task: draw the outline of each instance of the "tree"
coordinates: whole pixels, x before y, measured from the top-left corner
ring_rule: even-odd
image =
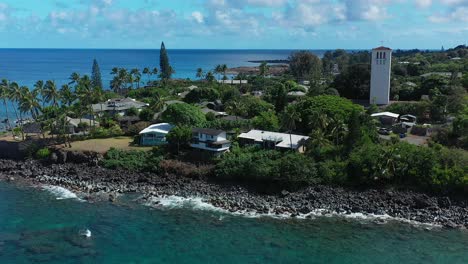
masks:
[[[338,90],[340,95],[349,99],[369,99],[370,85],[370,79],[371,73],[369,64],[356,64],[348,67],[347,70],[338,75],[335,79],[331,86]]]
[[[264,77],[268,74],[269,70],[270,67],[268,66],[267,62],[262,62],[259,67],[259,75],[263,77]]]
[[[346,146],[348,151],[351,151],[354,147],[360,143],[362,136],[361,129],[360,116],[360,112],[356,110],[353,110],[351,114],[350,119],[348,125],[348,133],[346,139]]]
[[[213,71],[209,71],[206,75],[205,78],[208,82],[212,82],[215,81],[215,77],[212,72]]]
[[[152,71],[147,67],[146,66],[143,70],[143,75],[144,73],[147,77],[147,85],[151,80]]]
[[[226,64],[222,64],[224,65],[221,65],[221,71],[223,74],[223,80],[227,80],[227,72],[228,68]]]
[[[281,112],[286,106],[288,102],[288,91],[283,84],[279,83],[268,89],[267,99],[270,103],[274,104],[276,112]]]
[[[219,99],[220,95],[220,94],[217,89],[204,87],[202,88],[197,88],[192,90],[188,93],[184,99],[185,102],[190,103],[199,103],[205,100],[208,101],[213,101]]]
[[[223,66],[220,64],[216,66],[214,70],[214,73],[218,75],[218,79],[220,79],[219,76],[223,71]]]
[[[76,100],[76,96],[73,92],[69,86],[70,85],[65,84],[64,86],[63,84],[59,92],[60,100],[62,103],[69,107],[70,107],[75,100]]]
[[[153,121],[155,112],[150,108],[146,108],[142,110],[141,110],[139,114],[139,118],[143,121],[147,121],[149,122]]]
[[[206,121],[206,117],[200,109],[192,105],[184,103],[175,103],[177,104],[172,104],[167,107],[166,111],[163,111],[162,118],[165,122],[181,126],[185,126],[200,127],[204,125]]]
[[[0,99],[2,99],[4,107],[5,107],[6,119],[7,120],[1,120],[6,123],[7,128],[10,128],[11,130],[11,123],[9,118],[9,114],[7,100],[9,97],[9,81],[5,79],[3,79],[0,84]]]
[[[34,89],[37,93],[37,94],[42,96],[44,92],[44,82],[42,80],[38,80],[34,85]],[[44,107],[45,100],[42,97],[42,106]]]
[[[168,80],[170,79],[172,74],[173,74],[173,70],[169,62],[169,58],[168,55],[164,42],[162,42],[160,52],[160,76],[162,80]]]
[[[78,73],[74,72],[73,72],[69,78],[70,82],[68,83],[69,85],[74,84],[76,85],[80,78],[80,75]]]
[[[135,82],[136,83],[136,87],[139,89],[140,88],[141,74],[139,69],[135,68],[134,68],[130,71],[131,77],[132,75],[133,82]],[[132,85],[133,87],[133,84]]]
[[[288,107],[284,112],[282,116],[282,122],[281,120],[282,128],[289,132],[290,138],[290,143],[291,149],[293,149],[292,140],[292,133],[296,128],[296,122],[301,120],[300,119],[300,113],[293,107]]]
[[[168,142],[170,146],[177,146],[177,154],[179,154],[181,145],[182,146],[188,146],[189,143],[192,137],[192,131],[190,127],[186,126],[176,126],[166,135],[166,139]]]
[[[53,107],[54,106],[58,106],[58,102],[60,97],[59,94],[59,92],[56,85],[54,81],[48,80],[44,86],[42,97],[46,103],[51,103]]]
[[[264,112],[260,113],[260,115],[255,117],[253,120],[253,126],[258,129],[262,130],[271,131],[278,131],[279,129],[279,122],[278,118],[273,111],[268,111],[270,112]]]
[[[319,78],[321,74],[322,67],[320,59],[312,53],[308,51],[299,51],[291,54],[289,58],[289,64],[290,70],[293,75],[297,80],[301,80],[308,79],[312,77],[315,78]]]
[[[22,97],[19,102],[19,108],[22,113],[30,113],[33,119],[36,120],[38,119],[40,106],[37,96],[38,96],[38,91],[36,90],[30,91],[29,87],[21,87],[23,96]]]
[[[93,87],[99,87],[104,88],[102,80],[100,68],[96,59],[93,60],[92,73],[91,78]]]
[[[196,73],[196,77],[200,79],[203,79],[204,77],[204,72],[202,68],[198,68]]]
[[[297,124],[299,129],[304,133],[308,134],[309,133],[318,127],[322,129],[328,127],[324,124],[329,122],[330,120],[342,121],[347,124],[353,110],[363,111],[362,107],[356,104],[354,104],[349,100],[340,97],[328,95],[319,95],[321,96],[307,97],[292,106],[299,112],[301,116],[300,120]]]

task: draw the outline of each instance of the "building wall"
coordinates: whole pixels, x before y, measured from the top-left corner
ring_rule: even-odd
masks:
[[[145,133],[147,134],[142,134],[140,138],[140,145],[145,146],[154,146],[163,145],[167,143],[165,136],[167,135],[160,133]]]
[[[226,133],[221,133],[220,135],[216,136],[209,135],[200,133],[199,132],[197,137],[198,142],[195,142],[191,143],[191,147],[204,150],[216,152],[223,152],[229,149],[231,145],[230,143],[226,144],[224,144],[218,148],[212,148],[208,146],[209,142],[214,142],[225,141],[226,139]]]
[[[385,105],[389,104],[390,100],[390,86],[391,66],[391,62],[392,50],[373,50],[372,53],[371,83],[370,98],[370,103],[374,103],[378,105]]]

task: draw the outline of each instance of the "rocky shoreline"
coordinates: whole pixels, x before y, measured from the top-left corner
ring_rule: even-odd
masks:
[[[468,229],[468,199],[462,200],[457,200],[446,197],[432,197],[424,194],[407,191],[375,190],[359,191],[327,186],[314,186],[292,193],[284,191],[276,195],[268,195],[256,193],[241,185],[233,184],[214,183],[209,181],[189,178],[169,174],[159,175],[148,173],[140,173],[118,170],[110,170],[97,166],[95,162],[78,164],[74,163],[58,164],[43,164],[38,161],[24,161],[0,160],[0,180],[39,185],[50,185],[59,186],[84,193],[86,199],[95,199],[99,196],[114,201],[119,194],[126,193],[141,193],[140,203],[158,203],[156,198],[171,196],[177,196],[186,198],[195,197],[200,197],[206,202],[225,211],[261,214],[269,214],[294,217],[303,216],[311,216],[311,212],[321,212],[318,214],[337,214],[350,215],[356,213],[361,213],[365,215],[385,215],[407,221],[430,224],[451,228]]]

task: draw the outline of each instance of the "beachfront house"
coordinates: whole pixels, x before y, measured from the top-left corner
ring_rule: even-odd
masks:
[[[125,116],[128,110],[135,108],[138,112],[149,106],[149,104],[137,101],[131,98],[118,98],[116,99],[110,99],[106,102],[95,104],[92,105],[93,112],[99,115],[104,113],[108,113],[112,115],[116,115]]]
[[[206,151],[210,152],[216,155],[217,154],[223,153],[229,150],[231,143],[227,138],[226,132],[220,130],[200,128],[196,128],[192,129],[192,135],[193,135],[190,146],[195,149]]]
[[[139,133],[140,137],[140,145],[143,146],[157,146],[167,144],[166,135],[172,130],[174,126],[170,124],[166,123],[158,123],[160,124],[155,124],[148,127],[143,130]]]
[[[301,135],[282,133],[266,131],[258,130],[252,130],[247,133],[243,133],[238,136],[239,142],[241,146],[250,145],[256,145],[261,147],[265,149],[288,150],[293,150],[302,153],[304,153],[306,149],[305,145],[309,138],[309,137]]]

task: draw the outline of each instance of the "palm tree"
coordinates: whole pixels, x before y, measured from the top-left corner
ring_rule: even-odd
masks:
[[[74,72],[75,73],[72,73],[69,79],[70,79],[70,82],[68,83],[69,85],[74,84],[76,85],[80,78],[80,75],[78,73]]]
[[[22,93],[23,95],[19,102],[19,109],[21,113],[30,113],[33,119],[36,121],[39,115],[39,111],[41,107],[38,99],[39,91],[37,90],[29,91],[31,90],[27,87],[22,86],[24,87],[21,87]]]
[[[264,77],[266,76],[268,72],[270,67],[268,65],[266,62],[262,62],[259,67],[259,72],[260,76]]]
[[[139,69],[135,68],[131,70],[130,73],[133,77],[133,82],[135,82],[137,85],[138,90],[140,87],[141,74]],[[133,86],[133,85],[132,83],[132,88]]]
[[[89,76],[85,75],[80,79],[78,86],[77,93],[77,95],[82,105],[87,107],[88,112],[91,116],[93,115],[93,111],[92,106],[93,100],[97,100],[97,101],[101,98],[96,98],[96,96],[102,88],[97,90],[93,88],[92,82]],[[90,127],[93,125],[90,117]],[[81,119],[81,114],[80,117]]]
[[[223,66],[219,64],[219,65],[216,66],[214,70],[214,73],[218,75],[218,80],[219,78],[219,73],[220,75],[223,71]]]
[[[11,82],[9,86],[7,86],[8,90],[8,97],[11,101],[15,103],[19,102],[22,96],[22,92],[19,85],[15,82]],[[21,119],[17,112],[16,107],[13,107],[17,120],[19,120]]]
[[[19,104],[23,96],[23,90],[16,82],[12,82],[9,86],[8,89],[9,87],[8,95],[9,93],[9,99],[15,103]],[[18,115],[18,112],[15,106],[14,108],[15,114],[19,123],[23,141],[24,139],[24,135],[22,127],[23,124],[22,115],[20,111]]]
[[[204,76],[204,72],[202,68],[198,68],[196,73],[196,77],[200,79],[202,79]]]
[[[58,106],[58,102],[60,97],[59,91],[54,81],[48,80],[44,86],[42,97],[46,103],[52,103],[52,106]]]
[[[44,81],[42,80],[38,80],[34,85],[34,91],[38,94],[36,95],[40,95],[42,96],[44,89]],[[41,99],[42,103],[42,107],[44,107],[45,100],[42,97]]]
[[[286,109],[286,110],[283,114],[283,118],[282,122],[283,128],[287,130],[289,132],[290,138],[290,145],[291,149],[293,149],[292,138],[292,131],[297,128],[296,127],[296,121],[300,121],[301,119],[300,113],[298,111],[297,112],[295,107],[290,107]]]
[[[230,102],[229,103],[226,108],[226,111],[235,115],[236,117],[236,121],[238,120],[238,116],[242,116],[247,113],[244,105],[240,100],[234,100]]]
[[[226,73],[228,69],[227,65],[226,64],[222,64],[224,65],[221,65],[221,71],[223,74],[223,80],[227,80],[227,76]]]
[[[155,69],[154,67],[151,73],[156,76],[157,76],[158,72],[158,70],[155,66]],[[172,68],[170,68],[171,74],[172,72]]]
[[[215,80],[215,76],[214,76],[212,71],[210,71],[206,74],[205,79],[209,82],[213,82]]]
[[[62,103],[69,107],[70,107],[75,100],[75,95],[69,86],[70,85],[65,84],[64,86],[63,84],[59,92],[60,100]]]
[[[147,75],[147,85],[151,80],[152,71],[147,67],[146,66],[143,70],[143,74]]]
[[[9,97],[8,90],[9,92],[9,84],[8,80],[4,79],[3,79],[0,84],[0,97],[2,100],[5,108],[6,116],[5,125],[6,127],[11,129],[11,123],[10,123],[8,107],[7,100]]]

